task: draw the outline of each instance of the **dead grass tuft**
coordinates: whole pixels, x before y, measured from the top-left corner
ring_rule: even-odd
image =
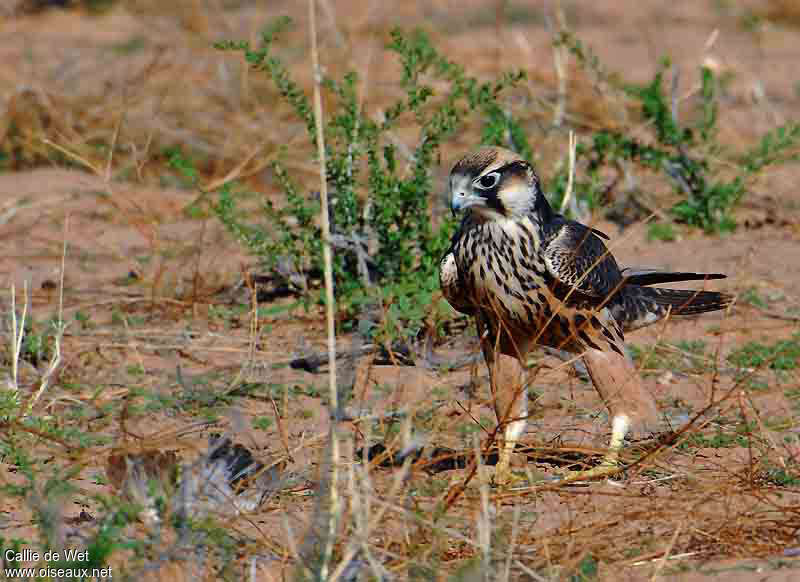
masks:
[[[291,367],[297,358],[327,352],[322,309],[290,297],[259,301],[260,281],[250,260],[208,216],[206,191],[234,178],[255,193],[247,211],[278,192],[268,163],[286,147],[286,164],[299,184],[312,187],[318,177],[306,135],[271,86],[242,62],[208,48],[219,38],[255,38],[275,11],[296,13],[297,26],[279,51],[305,89],[311,89],[304,4],[188,1],[169,3],[139,0],[100,11],[46,11],[2,20],[0,80],[0,273],[2,332],[0,387],[0,511],[5,517],[3,536],[40,549],[54,539],[79,548],[111,531],[107,562],[121,573],[146,579],[287,579],[311,558],[323,479],[331,417],[324,375]],[[794,568],[800,521],[797,370],[772,370],[769,361],[742,371],[727,356],[750,341],[770,345],[797,332],[797,271],[787,259],[796,249],[796,167],[766,182],[772,197],[752,193],[752,200],[782,218],[719,239],[678,229],[673,242],[647,242],[643,227],[623,233],[613,251],[622,262],[729,272],[727,291],[747,291],[759,309],[738,306],[723,318],[677,322],[633,335],[649,374],[644,381],[666,411],[695,421],[668,444],[626,448],[629,467],[619,480],[568,486],[548,480],[568,463],[589,465],[608,441],[602,403],[576,370],[555,356],[537,353],[529,429],[522,440],[536,452],[515,459],[519,482],[505,489],[490,489],[483,473],[497,444],[484,364],[469,367],[478,346],[469,333],[447,333],[424,359],[431,367],[407,366],[392,352],[378,365],[374,349],[340,334],[334,350],[349,400],[343,411],[339,495],[341,515],[330,536],[329,579],[447,578],[565,580],[655,579],[678,567],[692,572],[702,565],[781,556],[783,567]],[[319,41],[323,65],[333,72],[354,68],[367,80],[361,102],[375,112],[400,90],[381,43],[394,21],[428,27],[440,45],[477,75],[494,75],[502,61],[530,67],[531,83],[512,97],[535,144],[536,163],[545,175],[568,161],[566,131],[549,127],[554,118],[574,130],[630,127],[636,114],[625,100],[576,63],[554,65],[547,19],[514,4],[507,12],[476,2],[403,3],[391,11],[347,1],[319,5]],[[763,75],[766,88],[791,94],[793,79],[746,64],[769,61],[777,70],[798,60],[777,31],[770,44],[734,37],[713,7],[699,4],[667,20],[643,4],[624,8],[610,2],[592,8],[605,17],[566,20],[599,47],[612,65],[640,77],[641,55],[670,49],[688,70],[707,55],[701,50],[711,21],[723,31],[719,50],[734,69],[722,98],[725,143],[738,148],[764,122],[764,103],[750,100],[743,80]],[[165,510],[144,493],[150,487],[177,496],[175,466],[198,468],[213,432],[228,435],[248,451],[274,490],[189,523],[125,518],[131,499],[158,516]],[[659,215],[672,199],[622,167],[610,180],[640,194],[647,214]],[[445,147],[439,170],[444,175],[454,155],[475,144],[479,129],[471,127]],[[165,163],[176,148],[194,161],[199,181],[192,185]],[[791,1],[767,2],[764,18],[784,24],[800,21]],[[380,442],[389,452],[368,462],[356,462],[355,451]],[[11,300],[5,290],[29,280],[30,298]],[[133,495],[125,480],[135,471],[155,473],[157,483],[139,478]],[[790,98],[771,101],[772,113],[792,115]],[[67,326],[59,336],[49,323],[61,313]],[[401,128],[395,137],[401,147],[409,137]],[[620,26],[629,17],[648,26]]]

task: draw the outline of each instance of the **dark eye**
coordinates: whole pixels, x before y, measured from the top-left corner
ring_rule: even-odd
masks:
[[[478,187],[482,189],[490,189],[496,186],[499,181],[500,176],[499,172],[492,172],[481,177],[478,181]]]

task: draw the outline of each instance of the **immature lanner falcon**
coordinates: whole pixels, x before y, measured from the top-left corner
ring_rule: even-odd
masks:
[[[495,477],[496,483],[508,480],[510,457],[526,423],[528,397],[522,380],[526,356],[538,343],[582,355],[594,386],[609,409],[612,427],[610,448],[601,465],[578,475],[582,478],[594,478],[613,472],[626,434],[631,430],[643,435],[655,431],[659,418],[654,398],[646,391],[626,351],[623,332],[633,330],[672,315],[689,315],[723,309],[731,303],[732,296],[716,292],[664,289],[648,285],[689,280],[721,279],[724,275],[620,269],[602,241],[607,235],[557,214],[547,202],[533,167],[513,152],[500,148],[483,148],[459,160],[448,178],[452,212],[467,211],[440,266],[440,283],[446,298],[457,311],[475,317],[484,357],[487,364],[498,423],[505,425]]]

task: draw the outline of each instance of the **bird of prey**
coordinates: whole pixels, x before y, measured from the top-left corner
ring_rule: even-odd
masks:
[[[511,151],[497,147],[484,147],[456,162],[448,179],[452,212],[464,211],[462,222],[440,264],[440,284],[446,299],[457,311],[475,317],[484,357],[489,369],[495,412],[503,431],[494,481],[502,483],[510,477],[509,461],[515,445],[525,428],[528,396],[522,379],[527,355],[536,345],[550,346],[582,356],[593,383],[610,412],[612,433],[609,450],[600,466],[579,473],[579,477],[589,479],[614,473],[625,436],[632,430],[643,436],[656,431],[660,420],[654,399],[644,388],[624,345],[624,332],[654,323],[670,315],[691,315],[727,308],[733,297],[719,292],[664,289],[650,285],[680,281],[719,279],[725,275],[659,271],[651,269],[621,269],[604,244],[605,234],[554,212],[543,194],[538,177],[530,164]]]

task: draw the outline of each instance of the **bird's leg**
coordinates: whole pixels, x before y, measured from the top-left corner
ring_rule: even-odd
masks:
[[[503,436],[498,445],[498,460],[495,470],[494,480],[496,484],[506,484],[511,480],[510,463],[516,443],[523,433],[527,422],[528,409],[527,404],[528,399],[527,388],[524,382],[524,368],[519,359],[502,353],[496,349],[496,339],[491,337],[478,319],[478,328],[485,360],[489,369],[492,398],[498,425],[503,427]]]
[[[644,387],[637,371],[629,357],[621,355],[613,351],[604,351],[587,348],[584,358],[588,372],[596,389],[608,408],[611,417],[612,433],[608,452],[599,466],[589,470],[577,472],[570,476],[569,480],[598,478],[616,472],[620,453],[627,433],[632,429],[638,432],[656,431],[658,422],[658,411],[653,397]]]
[[[494,406],[498,424],[504,424],[503,437],[499,444],[499,454],[494,479],[497,484],[504,484],[509,482],[511,477],[510,468],[510,461],[517,442],[524,432],[527,422],[528,411],[527,406],[528,397],[526,388],[523,384],[523,367],[518,359],[504,354],[496,354],[495,363],[489,366],[490,370]]]

